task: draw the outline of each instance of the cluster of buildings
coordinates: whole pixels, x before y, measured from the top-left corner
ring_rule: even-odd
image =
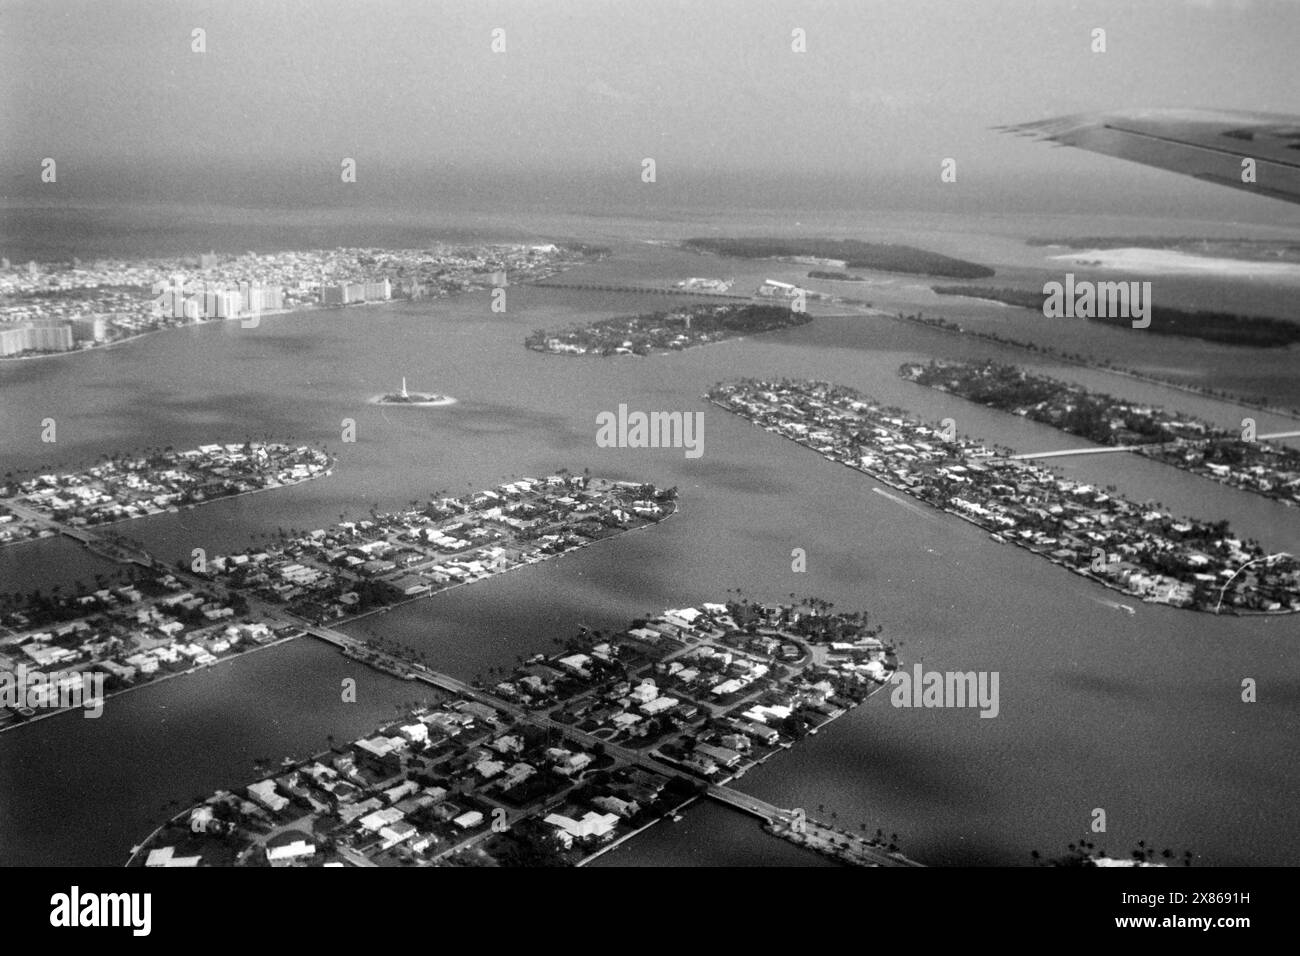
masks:
[[[377,281],[345,282],[322,285],[320,291],[320,305],[325,306],[339,306],[365,302],[388,301],[392,296],[392,286],[388,278]]]
[[[60,317],[43,317],[11,322],[0,325],[0,357],[11,356],[26,352],[60,352],[104,342],[107,336],[107,319],[101,315],[78,315],[66,318]]]
[[[196,321],[204,319],[227,319],[283,311],[286,306],[285,289],[278,285],[255,284],[245,280],[235,285],[207,278],[161,285],[154,288],[157,293],[153,307],[155,316]]]
[[[669,610],[610,638],[585,630],[557,654],[536,655],[490,692],[467,692],[411,713],[365,737],[286,767],[238,791],[220,791],[162,828],[133,860],[148,866],[241,865],[294,866],[499,865],[573,864],[674,810],[699,791],[698,778],[725,780],[782,749],[808,729],[834,717],[888,679],[893,667],[886,647],[865,630],[865,615],[831,615],[817,605],[762,605],[745,602]],[[616,718],[627,713],[657,723],[649,733]]]
[[[1156,446],[1139,449],[1139,454],[1204,476],[1234,488],[1259,494],[1292,506],[1300,505],[1300,451],[1287,446],[1258,441],[1243,441],[1237,436],[1222,435],[1203,441]]]
[[[588,778],[593,767],[614,763],[530,724],[513,722],[505,712],[473,699],[457,695],[432,708],[418,709],[371,735],[289,766],[238,791],[220,791],[172,822],[134,860],[146,866],[246,865],[257,866],[369,866],[509,863],[521,846],[549,855],[554,862],[576,862],[646,816],[661,815],[671,803],[667,777],[633,767],[611,767],[598,782]]]
[[[815,608],[774,605],[705,603],[698,608],[671,609],[613,636],[587,632],[569,641],[565,651],[548,659],[539,654],[491,689],[496,696],[534,710],[549,710],[553,719],[603,741],[650,753],[691,774],[712,780],[726,779],[767,758],[797,738],[839,715],[889,680],[894,668],[890,649],[861,625],[839,615],[825,615]]]
[[[772,298],[790,300],[802,299],[809,300],[831,299],[831,295],[813,290],[800,287],[790,283],[768,278],[763,281],[756,291],[756,295],[763,298]]]
[[[1000,363],[933,363],[903,365],[900,375],[923,385],[1061,429],[1106,446],[1136,446],[1140,454],[1230,485],[1293,505],[1300,504],[1300,450],[1253,440],[1187,415],[1177,415],[1159,407],[1127,401]]]
[[[599,538],[660,520],[676,511],[673,496],[654,487],[625,482],[597,482],[583,475],[557,474],[542,478],[521,478],[481,492],[433,501],[420,510],[372,514],[370,519],[342,522],[328,529],[318,529],[268,548],[212,558],[206,570],[226,583],[289,606],[291,612],[315,621],[333,620],[472,581],[572,550]]]
[[[162,451],[129,458],[114,458],[80,472],[42,475],[4,487],[3,494],[51,519],[73,526],[95,525],[150,515],[227,496],[279,487],[326,475],[331,463],[328,454],[308,447],[249,442],[205,445],[187,451]]]
[[[525,339],[525,346],[536,351],[558,354],[631,355],[646,355],[654,351],[674,351],[744,335],[758,334],[807,323],[812,320],[807,314],[780,307],[747,303],[730,303],[719,305],[694,305],[673,310],[602,320],[583,326],[553,331],[538,330]]]
[[[41,522],[15,513],[0,502],[0,546],[41,537],[49,537],[58,533]]]
[[[430,249],[391,250],[352,248],[153,259],[73,261],[0,266],[0,357],[74,350],[197,321],[233,318],[305,308],[384,301],[394,297],[438,296],[501,284],[503,275],[519,282],[542,279],[583,258],[584,251],[550,244],[464,245],[439,244]]]
[[[675,287],[682,290],[696,292],[725,293],[729,292],[735,282],[733,278],[726,279],[702,277],[692,277],[687,279],[676,282]]]
[[[850,389],[821,382],[741,382],[716,386],[708,397],[720,406],[934,506],[960,516],[989,531],[997,540],[1017,544],[1068,568],[1148,601],[1201,610],[1274,613],[1300,611],[1300,564],[1293,559],[1271,560],[1257,547],[1232,536],[1225,525],[1184,519],[1132,502],[1086,483],[1064,479],[1047,468],[995,455],[983,446],[959,438],[948,442],[939,431],[874,402]]]
[[[214,595],[188,589],[172,575],[152,575],[125,586],[105,587],[60,598],[41,596],[0,616],[5,636],[0,637],[0,681],[17,673],[21,665],[28,675],[62,675],[62,680],[88,681],[93,674],[103,674],[103,687],[112,692],[204,665],[283,636],[262,623],[239,621],[237,606]],[[0,708],[0,728],[27,716]]]

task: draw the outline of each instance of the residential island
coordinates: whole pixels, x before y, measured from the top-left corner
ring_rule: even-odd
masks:
[[[469,684],[411,665],[435,697],[366,737],[282,767],[237,790],[221,790],[168,821],[133,850],[130,865],[155,867],[226,866],[480,866],[581,865],[702,796],[763,818],[769,832],[849,865],[912,865],[879,830],[873,837],[841,831],[812,820],[801,810],[776,808],[725,785],[835,719],[889,681],[897,660],[863,613],[838,614],[824,601],[763,605],[739,599],[668,611],[613,634],[586,629],[555,642],[561,649],[526,659],[491,687]]]
[[[1300,563],[1288,554],[1268,555],[1256,544],[1233,537],[1225,521],[1210,523],[1188,518],[1177,519],[1153,506],[1132,503],[1110,490],[1069,480],[1042,466],[1014,459],[954,434],[948,441],[940,430],[911,418],[901,409],[881,405],[852,389],[824,382],[743,380],[717,385],[705,397],[724,409],[985,530],[1000,542],[1012,543],[1115,590],[1154,603],[1207,612],[1286,613],[1300,611]]]
[[[676,513],[676,488],[660,489],[652,484],[600,479],[562,472],[540,479],[524,477],[487,490],[458,497],[439,497],[406,510],[384,513],[372,509],[370,517],[304,533],[280,529],[273,544],[208,559],[198,576],[276,606],[281,606],[298,619],[318,623],[347,619],[579,549],[591,543],[658,522]]]
[[[758,304],[704,304],[639,315],[601,320],[587,325],[556,331],[535,330],[525,340],[524,345],[531,350],[555,354],[588,355],[640,355],[684,349],[737,337],[764,333],[806,324],[813,320],[809,314],[788,307]]]
[[[162,680],[182,676],[226,658],[303,634],[301,630],[285,622],[259,620],[242,596],[184,581],[162,569],[129,566],[117,572],[117,582],[100,573],[93,588],[79,582],[70,594],[57,585],[49,595],[40,590],[0,594],[0,684],[28,687],[22,700],[0,707],[0,731],[15,729],[25,722],[86,705],[98,693],[101,700]]]
[[[1184,414],[1175,414],[1157,406],[1130,402],[1011,366],[990,361],[981,363],[931,362],[927,364],[904,364],[899,375],[919,384],[1054,427],[1101,445],[1122,448],[1228,485],[1292,505],[1300,503],[1300,452],[1287,446],[1243,440],[1240,431],[1229,431]]]
[[[108,457],[101,464],[73,473],[45,474],[21,481],[8,472],[0,486],[0,546],[57,534],[59,524],[72,529],[103,525],[198,505],[228,497],[283,487],[329,474],[333,459],[324,452],[309,447],[247,441],[242,443],[211,444],[180,452],[168,447],[143,453]]]
[[[208,557],[201,548],[171,569],[138,551],[122,559],[130,578],[116,586],[101,574],[92,589],[82,584],[72,594],[0,591],[0,678],[17,676],[19,667],[48,686],[63,688],[62,707],[93,673],[101,674],[107,696],[215,663],[220,659],[280,640],[311,634],[342,647],[344,652],[380,669],[409,678],[411,669],[383,652],[372,651],[340,633],[312,625],[352,618],[576,550],[596,541],[660,521],[676,512],[676,491],[639,483],[605,481],[563,472],[544,479],[521,478],[492,490],[429,502],[424,508],[392,513],[372,512],[370,519],[309,532],[278,531],[277,543],[234,555]],[[0,708],[0,730],[34,714]],[[31,705],[57,709],[47,700]]]

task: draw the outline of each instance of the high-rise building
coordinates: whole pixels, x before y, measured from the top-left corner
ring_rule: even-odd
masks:
[[[363,292],[364,299],[367,301],[378,301],[391,299],[392,292],[390,280],[387,277],[379,281],[368,281],[364,283]]]
[[[249,313],[257,313],[282,310],[284,291],[281,286],[251,285],[243,293],[243,302],[244,310]]]
[[[325,306],[338,306],[346,304],[346,286],[342,284],[332,284],[330,285],[322,285],[321,290],[321,304]]]
[[[0,331],[0,355],[6,356],[28,351],[67,351],[74,347],[72,322],[62,319],[36,319],[26,321]]]
[[[10,356],[26,350],[26,329],[19,327],[5,327],[0,329],[0,356]]]
[[[328,306],[344,305],[369,301],[387,300],[391,298],[391,281],[386,278],[379,281],[351,282],[321,285],[321,304]]]
[[[203,293],[203,306],[202,313],[205,318],[227,319],[237,317],[241,312],[242,302],[239,291],[229,289],[215,290],[209,289]]]
[[[101,342],[105,341],[107,328],[105,317],[96,315],[74,317],[71,321],[74,342],[88,341]]]

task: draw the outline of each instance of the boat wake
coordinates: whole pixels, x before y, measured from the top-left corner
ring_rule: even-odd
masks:
[[[873,487],[872,491],[883,497],[900,505],[918,516],[931,521],[937,520],[934,514],[898,496],[884,490],[878,487]]]

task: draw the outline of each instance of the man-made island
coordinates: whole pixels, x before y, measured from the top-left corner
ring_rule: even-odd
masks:
[[[70,594],[56,585],[49,594],[37,589],[24,594],[0,592],[0,685],[8,684],[20,690],[8,706],[0,703],[0,731],[16,729],[24,722],[80,707],[97,716],[107,698],[151,683],[188,674],[226,658],[304,633],[286,622],[260,619],[242,596],[180,578],[159,567],[125,566],[112,578],[97,574],[94,587],[78,582]]]
[[[739,600],[670,610],[611,634],[583,629],[549,654],[537,653],[491,687],[463,682],[412,663],[414,677],[432,689],[435,699],[361,739],[294,762],[236,791],[220,791],[164,824],[132,852],[130,866],[503,866],[580,865],[701,796],[761,818],[770,833],[852,865],[912,865],[878,830],[874,837],[842,831],[814,821],[803,809],[778,808],[725,785],[852,708],[891,679],[897,660],[860,613],[834,614],[829,603],[812,599],[797,605],[762,605]]]
[[[449,396],[431,393],[412,392],[408,391],[405,378],[403,378],[400,391],[377,396],[371,400],[373,404],[392,406],[415,406],[420,407],[443,406],[455,404],[457,400]]]
[[[760,259],[779,259],[800,264],[848,269],[864,269],[947,278],[976,279],[992,277],[996,271],[986,266],[905,245],[865,242],[853,239],[750,237],[746,238],[691,238],[683,242],[684,248],[694,252],[741,258]]]
[[[661,352],[679,350],[737,337],[758,334],[802,325],[812,321],[811,315],[787,307],[756,304],[727,304],[723,305],[693,305],[674,310],[602,320],[585,326],[555,331],[535,330],[524,341],[525,346],[536,351],[557,354],[588,355],[647,355],[655,351]]]
[[[1256,543],[1237,540],[1224,522],[1210,523],[1172,516],[1153,507],[1130,502],[1109,491],[1066,479],[1044,467],[998,455],[979,444],[956,436],[947,441],[941,431],[909,417],[901,409],[883,406],[850,388],[824,382],[744,380],[717,385],[706,397],[721,407],[920,500],[989,531],[996,540],[1016,544],[1063,567],[1145,601],[1207,612],[1286,613],[1300,611],[1300,563],[1288,555],[1267,555]]]
[[[1241,431],[1231,432],[1182,413],[1175,414],[1157,406],[1135,403],[1000,363],[999,362],[904,364],[899,374],[912,381],[990,407],[1043,423],[1102,445],[1123,448],[1228,485],[1292,505],[1300,502],[1300,452],[1286,446],[1242,439]]]
[[[372,510],[368,519],[341,522],[331,528],[305,532],[281,530],[270,545],[208,559],[199,575],[273,606],[284,606],[295,618],[318,623],[345,619],[471,582],[581,548],[596,541],[658,522],[676,513],[676,489],[659,489],[652,484],[598,479],[565,471],[543,478],[519,478],[500,486],[457,498],[439,497],[405,511],[383,513]]]
[[[383,670],[410,675],[389,653],[367,649],[343,635],[314,625],[355,617],[567,553],[599,540],[660,521],[676,512],[676,491],[633,482],[603,481],[564,472],[541,479],[524,478],[459,498],[440,498],[417,510],[371,514],[370,519],[307,532],[279,530],[276,543],[229,556],[208,556],[201,547],[170,570],[151,556],[136,551],[123,561],[130,577],[116,585],[101,575],[93,588],[79,584],[73,593],[0,593],[0,678],[41,687],[41,697],[13,713],[0,706],[0,731],[32,717],[37,706],[49,713],[80,704],[80,692],[97,682],[106,696],[196,669],[250,649],[308,633],[342,647],[345,652]]]
[[[102,525],[194,506],[232,496],[283,487],[329,474],[332,461],[327,453],[309,447],[247,441],[242,443],[212,444],[177,452],[169,446],[139,454],[115,456],[81,472],[41,475],[22,481],[7,473],[0,487],[0,545],[57,534],[59,524],[73,529]]]

